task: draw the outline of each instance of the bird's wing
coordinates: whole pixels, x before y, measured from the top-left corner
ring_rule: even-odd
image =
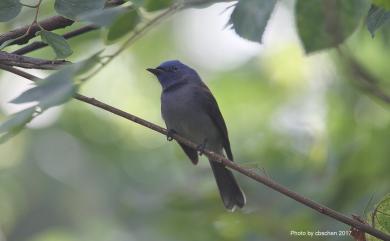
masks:
[[[223,139],[223,146],[225,150],[226,154],[229,159],[233,161],[233,157],[228,136],[228,133],[226,125],[217,103],[214,97],[208,87],[202,82],[201,83],[201,84],[195,92],[196,95],[202,95],[200,96],[196,96],[194,97],[198,100],[202,101],[202,106],[204,109],[208,114],[220,132]]]

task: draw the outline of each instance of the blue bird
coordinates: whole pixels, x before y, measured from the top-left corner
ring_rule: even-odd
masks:
[[[206,148],[223,155],[223,149],[228,157],[233,162],[233,157],[228,136],[227,128],[217,103],[214,97],[207,86],[203,82],[195,70],[177,60],[171,60],[163,63],[156,68],[148,68],[147,70],[155,75],[158,79],[162,87],[161,102],[161,112],[169,133],[176,133],[190,140],[195,143],[199,144],[198,150],[193,149],[179,143],[181,147],[195,166],[198,162],[198,151]],[[231,171],[222,164],[211,160],[209,160],[224,206],[229,210],[234,211],[236,207],[242,208],[245,204],[246,200],[244,194],[237,183]]]

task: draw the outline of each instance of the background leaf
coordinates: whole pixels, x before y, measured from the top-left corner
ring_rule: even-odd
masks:
[[[73,52],[66,40],[60,35],[57,34],[49,31],[43,30],[42,29],[39,33],[43,42],[47,43],[54,51],[56,55],[56,58],[61,59],[63,59],[71,55]]]
[[[230,17],[229,24],[232,24],[232,27],[238,35],[246,39],[257,42],[261,43],[263,33],[266,27],[267,23],[276,4],[276,0],[240,0],[237,4]]]
[[[382,25],[387,23],[390,19],[390,11],[387,11],[383,8],[372,5],[369,11],[366,21],[367,27],[372,37],[374,37],[376,30],[382,26]]]
[[[305,50],[308,53],[336,46],[342,43],[346,38],[352,34],[369,9],[369,1],[365,0],[345,0],[341,1],[335,0],[313,0],[309,1],[303,0],[298,0],[296,4],[296,18],[299,35]]]
[[[92,11],[103,9],[105,4],[105,0],[56,0],[55,3],[55,10],[60,14],[68,18],[75,20],[80,16]]]
[[[124,13],[125,11],[126,13],[126,8],[120,7],[112,7],[114,8],[109,8],[92,11],[85,14],[80,17],[80,20],[83,21],[89,22],[98,26],[102,27],[111,25],[119,15]]]
[[[133,30],[140,21],[140,17],[135,9],[132,9],[127,12],[119,16],[110,27],[108,32],[107,35],[107,40],[110,44],[111,43],[119,39]]]
[[[0,3],[0,22],[5,22],[10,20],[17,16],[20,13],[22,6],[19,2],[18,0],[1,0]]]

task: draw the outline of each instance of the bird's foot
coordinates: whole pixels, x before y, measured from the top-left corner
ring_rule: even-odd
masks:
[[[172,141],[173,139],[173,135],[178,133],[176,131],[172,129],[168,129],[166,136],[167,137],[167,141]]]
[[[197,150],[200,156],[204,154],[204,151],[206,147],[207,143],[207,139],[205,139],[203,143],[197,146]]]

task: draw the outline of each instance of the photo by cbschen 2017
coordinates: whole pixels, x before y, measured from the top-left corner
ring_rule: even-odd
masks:
[[[390,153],[388,148],[390,127],[390,4],[383,0],[297,0],[293,1],[273,0],[29,0],[1,0],[0,9],[0,241],[105,241],[109,240],[208,241],[352,240],[365,241],[390,240]]]

